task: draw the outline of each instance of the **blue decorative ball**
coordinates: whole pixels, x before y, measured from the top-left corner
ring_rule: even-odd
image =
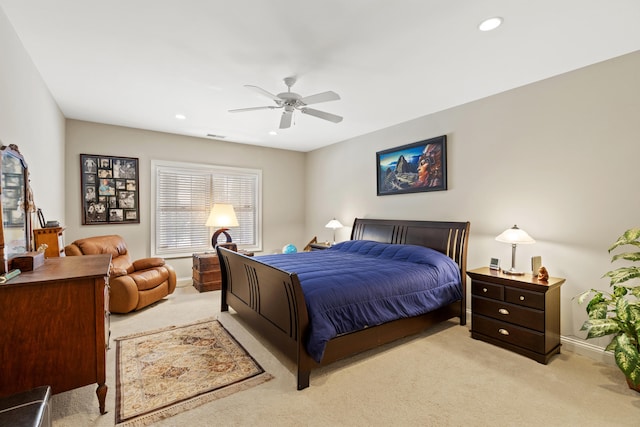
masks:
[[[296,253],[297,251],[297,247],[292,244],[288,244],[283,247],[282,252],[283,254],[287,254]]]

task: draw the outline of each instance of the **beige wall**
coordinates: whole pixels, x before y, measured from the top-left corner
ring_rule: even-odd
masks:
[[[6,145],[13,144],[17,145],[28,163],[35,202],[42,209],[47,219],[57,219],[64,222],[65,187],[64,182],[64,144],[65,120],[35,66],[27,54],[1,8],[0,11],[0,76],[0,144]]]
[[[151,160],[160,160],[240,167],[262,170],[263,209],[263,253],[271,253],[279,250],[287,243],[292,243],[301,248],[308,240],[304,232],[304,179],[304,153],[211,140],[73,120],[68,120],[66,128],[66,170],[65,185],[68,196],[66,202],[66,226],[65,239],[69,242],[82,237],[105,234],[120,234],[126,239],[132,255],[139,258],[150,255],[151,227]],[[94,154],[139,158],[140,224],[106,225],[81,225],[82,216],[80,186],[80,154]],[[170,259],[176,270],[179,278],[186,279],[191,277],[192,259]]]
[[[518,266],[530,266],[530,256],[539,254],[552,275],[568,279],[562,289],[562,335],[582,335],[578,331],[585,317],[583,306],[577,306],[572,297],[592,287],[606,288],[609,284],[601,276],[611,268],[607,248],[625,229],[640,226],[640,199],[638,195],[640,147],[640,52],[628,55],[405,123],[309,153],[307,158],[306,209],[307,234],[322,233],[325,239],[331,236],[322,226],[334,215],[344,224],[351,224],[354,217],[370,217],[439,220],[470,220],[471,228],[468,267],[488,266],[490,256],[500,258],[503,266],[510,264],[510,246],[494,241],[495,236],[516,223],[538,241],[535,245],[521,245],[517,251]],[[448,191],[376,197],[375,155],[377,151],[443,134],[448,135]],[[349,227],[338,231],[339,240],[349,239]]]

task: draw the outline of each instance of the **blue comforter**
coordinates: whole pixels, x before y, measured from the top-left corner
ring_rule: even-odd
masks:
[[[305,298],[310,319],[310,328],[306,343],[307,352],[320,363],[327,342],[336,336],[401,318],[423,314],[461,299],[461,281],[459,268],[450,258],[434,250],[419,246],[390,244],[359,240],[338,243],[327,250],[289,254],[267,255],[256,257],[263,262],[289,272],[296,272],[299,278]]]

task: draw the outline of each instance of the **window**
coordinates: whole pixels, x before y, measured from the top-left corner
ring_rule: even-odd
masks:
[[[230,229],[229,233],[236,244],[241,248],[257,251],[261,250],[261,170],[246,169],[209,165],[171,162],[165,161],[152,161],[152,186],[154,193],[152,204],[155,208],[155,212],[152,216],[152,251],[156,256],[175,257],[191,256],[192,253],[212,250],[211,239],[214,230],[205,226],[209,212],[214,203],[229,203],[233,205],[237,216],[239,227]]]

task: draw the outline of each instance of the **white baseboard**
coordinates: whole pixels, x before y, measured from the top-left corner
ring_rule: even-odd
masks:
[[[591,344],[583,340],[573,336],[561,336],[562,350],[566,350],[578,354],[585,356],[600,362],[616,366],[615,360],[613,354],[610,352],[605,351],[603,347]]]

